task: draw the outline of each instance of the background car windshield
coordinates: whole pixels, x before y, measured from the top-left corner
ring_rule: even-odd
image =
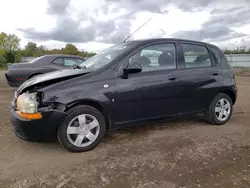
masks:
[[[122,53],[128,48],[128,44],[127,43],[123,43],[111,47],[103,51],[91,58],[87,60],[81,64],[79,65],[88,68],[92,68],[97,69],[102,67],[108,64],[118,56]]]

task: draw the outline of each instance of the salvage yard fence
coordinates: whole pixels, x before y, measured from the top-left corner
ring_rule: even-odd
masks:
[[[226,54],[226,56],[228,60],[232,67],[250,67],[250,54]]]

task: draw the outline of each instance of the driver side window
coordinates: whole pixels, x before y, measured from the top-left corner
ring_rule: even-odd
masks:
[[[175,69],[176,67],[176,51],[175,44],[171,43],[167,43],[163,44],[159,44],[150,46],[143,49],[139,51],[135,54],[129,59],[129,64],[137,63],[141,65],[142,67],[142,72],[145,72],[159,70],[166,70]]]

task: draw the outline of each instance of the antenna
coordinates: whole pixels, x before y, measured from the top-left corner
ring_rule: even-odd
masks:
[[[126,38],[123,42],[125,42],[133,35],[140,29],[149,22],[152,18],[151,18],[148,20],[136,30]]]

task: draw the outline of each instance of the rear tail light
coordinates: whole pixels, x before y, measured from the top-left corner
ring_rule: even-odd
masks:
[[[24,78],[17,77],[16,80],[18,81],[22,81],[23,79]]]
[[[238,90],[237,87],[234,87],[235,94],[236,93],[237,93]]]

